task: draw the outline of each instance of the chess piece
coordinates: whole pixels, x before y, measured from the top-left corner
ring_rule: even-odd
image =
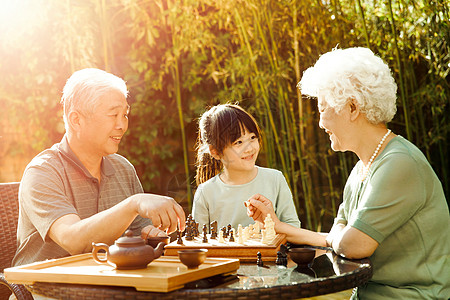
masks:
[[[288,258],[287,253],[283,253],[285,254],[282,254],[282,259],[283,265],[287,267],[288,262]]]
[[[253,224],[251,224],[247,227],[248,229],[248,233],[249,233],[248,237],[250,238],[253,237]]]
[[[193,223],[194,225],[194,232],[195,232],[194,236],[197,237],[199,236],[199,228],[198,230],[199,223],[194,221]]]
[[[277,255],[275,263],[277,264],[275,265],[284,265],[283,262],[283,255],[281,251],[277,251]]]
[[[248,226],[244,228],[243,233],[243,239],[245,243],[249,238],[249,228]]]
[[[216,239],[217,237],[217,221],[214,221],[210,223],[211,237],[209,238],[213,239]]]
[[[235,241],[234,236],[234,229],[231,229],[230,232],[229,242],[234,242]]]
[[[231,224],[228,224],[227,227],[227,238],[229,236],[232,228]]]
[[[259,234],[260,232],[260,224],[257,220],[253,226],[253,230],[254,234]]]
[[[192,223],[192,217],[193,216],[189,215],[185,223],[186,223],[185,232],[185,239],[189,241],[193,240]]]
[[[257,266],[261,267],[263,266],[263,262],[261,256],[261,252],[257,252],[257,263],[256,261]]]
[[[265,244],[270,244],[275,239],[276,235],[276,233],[274,227],[274,222],[271,217],[270,214],[267,214],[267,216],[264,221],[265,233]]]
[[[211,233],[210,238],[212,239],[216,239],[217,237],[217,229],[214,227],[211,228]]]
[[[203,226],[203,238],[202,242],[205,243],[209,242],[208,241],[207,234],[207,226],[205,223]]]
[[[225,226],[221,228],[221,229],[223,233],[223,237],[226,238],[228,237],[227,233],[227,229]]]
[[[177,244],[183,244],[182,236],[180,231],[178,228],[176,232],[177,236]]]
[[[239,224],[238,227],[238,242],[239,244],[243,244],[244,243],[243,234],[243,228],[241,224]]]
[[[221,243],[225,243],[224,237],[223,236],[223,232],[224,234],[223,230],[221,230],[219,231],[219,235],[218,242]]]
[[[261,243],[266,244],[267,244],[266,235],[266,231],[267,230],[263,229],[261,231]]]

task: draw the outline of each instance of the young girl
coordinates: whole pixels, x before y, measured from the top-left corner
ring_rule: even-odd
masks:
[[[274,200],[273,205],[277,217],[285,222],[299,228],[300,224],[289,187],[282,173],[277,170],[256,166],[255,163],[260,150],[260,130],[254,118],[238,105],[224,104],[215,106],[204,113],[199,122],[199,131],[197,145],[197,169],[196,180],[198,188],[195,194],[192,213],[195,221],[199,223],[201,229],[204,223],[209,228],[210,222],[217,221],[220,228],[229,224],[237,230],[239,223],[244,227],[254,223],[253,219],[248,217],[244,202],[257,193]]]

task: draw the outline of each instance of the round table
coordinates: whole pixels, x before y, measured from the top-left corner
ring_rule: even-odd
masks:
[[[183,288],[172,292],[162,293],[137,291],[133,288],[127,287],[70,284],[37,282],[27,288],[34,293],[61,299],[193,299],[271,299],[291,299],[321,295],[349,289],[365,284],[372,277],[372,266],[369,259],[351,260],[343,258],[328,250],[320,253],[309,267],[299,269],[296,264],[289,260],[287,266],[280,266],[272,262],[264,262],[264,266],[258,266],[254,263],[242,263],[236,273],[227,276],[219,275],[189,283]]]

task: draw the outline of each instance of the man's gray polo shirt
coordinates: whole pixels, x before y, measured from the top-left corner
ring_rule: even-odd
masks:
[[[101,183],[89,173],[69,147],[66,136],[64,136],[61,142],[42,152],[33,159],[26,168],[20,186],[19,195],[18,249],[13,260],[13,265],[21,265],[42,260],[67,256],[70,254],[51,240],[48,236],[49,229],[55,220],[67,214],[78,214],[81,219],[87,218],[97,213],[113,206],[132,195],[144,192],[134,168],[128,160],[118,154],[114,154],[103,157],[101,168]],[[129,228],[139,235],[140,230],[151,223],[149,219],[137,217]]]

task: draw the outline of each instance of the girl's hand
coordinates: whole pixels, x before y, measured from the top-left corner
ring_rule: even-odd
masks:
[[[247,205],[247,215],[255,220],[260,222],[264,224],[264,220],[267,216],[267,214],[270,214],[272,219],[275,223],[279,222],[279,221],[274,211],[273,206],[271,201],[265,197],[259,194],[255,194],[246,201]]]

